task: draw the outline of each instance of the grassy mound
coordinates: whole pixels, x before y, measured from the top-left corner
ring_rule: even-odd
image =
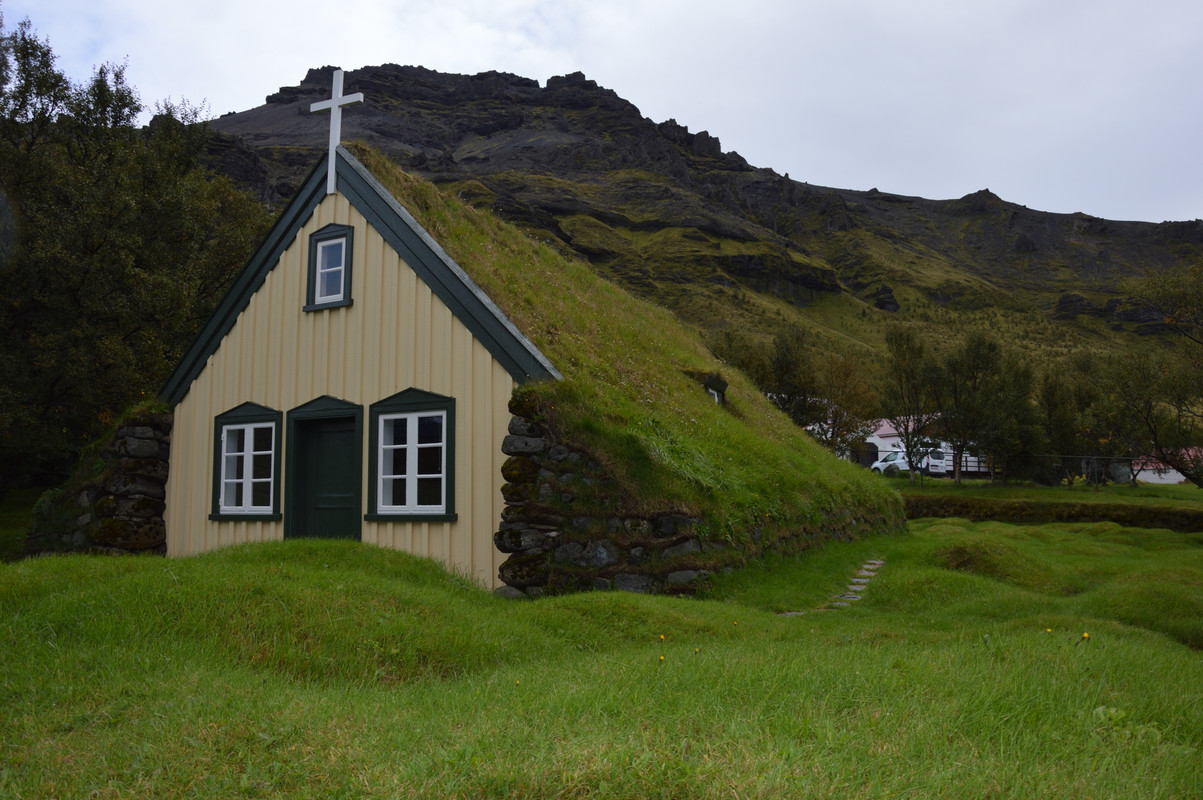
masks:
[[[1203,661],[1178,641],[1198,636],[1198,578],[1203,550],[1197,538],[1161,531],[1094,531],[1064,526],[986,526],[952,520],[914,525],[913,534],[834,543],[795,559],[776,558],[728,578],[713,601],[595,592],[522,603],[504,602],[427,560],[355,543],[318,541],[255,544],[172,561],[143,557],[46,557],[0,567],[0,797],[312,798],[437,797],[691,798],[809,796],[1190,797],[1196,792],[1203,741]],[[974,538],[1002,564],[1016,554],[1034,560],[1050,585],[1089,562],[1096,568],[1071,595],[941,566],[938,554]],[[815,610],[865,558],[886,560],[858,605],[836,611]],[[806,612],[789,618],[760,610],[773,605]],[[1123,618],[1156,596],[1140,621]]]
[[[747,378],[716,360],[702,344],[700,336],[666,311],[637,298],[599,276],[584,262],[564,259],[555,249],[399,170],[382,154],[357,146],[354,153],[565,375],[565,381],[531,386],[522,400],[568,441],[591,451],[613,472],[621,486],[622,511],[635,514],[674,511],[699,515],[706,521],[700,533],[740,543],[772,541],[797,534],[851,536],[861,532],[900,530],[903,517],[898,498],[862,469],[831,456],[771,406]],[[726,407],[715,406],[696,376],[716,373],[729,383]]]

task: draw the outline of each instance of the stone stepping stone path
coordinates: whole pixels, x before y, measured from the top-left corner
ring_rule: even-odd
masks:
[[[876,575],[879,569],[884,566],[884,560],[878,559],[872,559],[866,561],[850,580],[845,592],[834,596],[827,604],[820,606],[818,610],[846,607],[861,599],[861,593]],[[779,612],[779,616],[799,616],[809,612],[803,611],[785,611]]]
[[[837,608],[846,607],[861,599],[861,593],[876,575],[879,569],[884,565],[884,561],[879,559],[872,559],[865,562],[851,579],[844,593],[835,595],[825,607],[830,608]]]

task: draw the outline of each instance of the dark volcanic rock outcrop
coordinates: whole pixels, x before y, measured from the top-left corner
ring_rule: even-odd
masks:
[[[1203,221],[1162,223],[1114,222],[1079,214],[1051,214],[1027,209],[984,189],[950,201],[813,186],[747,163],[708,131],[693,132],[673,119],[655,124],[627,101],[578,72],[539,82],[507,73],[445,74],[418,67],[389,64],[347,72],[345,91],[364,93],[366,101],[343,114],[343,139],[367,141],[403,166],[520,225],[533,235],[593,261],[605,274],[688,315],[687,291],[710,293],[740,287],[770,293],[801,306],[817,295],[851,287],[890,286],[894,290],[868,298],[880,310],[897,311],[896,290],[907,285],[942,304],[1044,304],[1051,316],[1062,294],[1116,293],[1123,278],[1203,257]],[[333,66],[310,70],[300,84],[271,93],[260,107],[213,120],[212,163],[271,202],[288,198],[326,146],[328,117],[308,112],[312,103],[329,96]],[[1082,312],[1065,305],[1056,314],[1069,317]]]

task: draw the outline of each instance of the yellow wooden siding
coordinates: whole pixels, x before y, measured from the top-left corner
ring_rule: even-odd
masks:
[[[491,587],[501,561],[491,539],[504,505],[500,490],[501,445],[509,423],[507,404],[516,382],[340,194],[321,201],[176,408],[166,514],[168,555],[182,556],[242,542],[282,539],[284,522],[210,522],[213,491],[214,417],[249,400],[284,413],[325,394],[363,407],[364,426],[362,499],[367,503],[371,454],[368,450],[369,405],[411,387],[456,398],[455,484],[457,521],[449,523],[362,522],[362,541],[435,558]],[[353,225],[351,306],[305,313],[309,235],[330,223]],[[280,474],[275,489],[286,498],[285,474]]]

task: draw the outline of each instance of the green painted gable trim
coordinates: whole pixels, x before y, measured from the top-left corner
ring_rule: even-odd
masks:
[[[356,208],[518,383],[562,377],[551,363],[351,153],[339,145],[336,158],[337,188]],[[326,157],[315,166],[295,196],[247,264],[161,390],[160,396],[173,407],[184,399],[191,386],[283,254],[326,194]]]

